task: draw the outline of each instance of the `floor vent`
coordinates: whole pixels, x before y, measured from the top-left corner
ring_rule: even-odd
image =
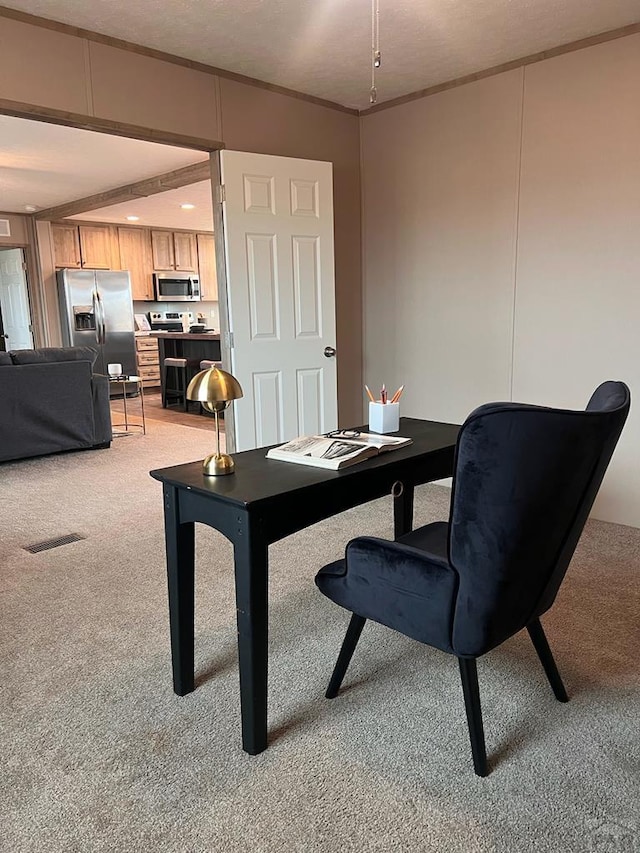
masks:
[[[67,535],[25,546],[24,550],[25,550],[31,553],[37,553],[59,547],[68,544],[86,539],[87,537],[81,534],[76,533],[72,533]]]

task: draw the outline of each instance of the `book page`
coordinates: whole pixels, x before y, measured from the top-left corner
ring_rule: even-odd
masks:
[[[356,440],[349,440],[335,439],[318,436],[301,436],[277,448],[279,452],[292,454],[298,456],[329,460],[341,458],[349,458],[357,455],[367,448],[367,443],[358,444]]]
[[[391,436],[374,433],[360,433],[358,437],[353,439],[349,439],[350,441],[357,442],[367,446],[373,446],[379,448],[392,447],[411,443],[411,439],[395,436]]]

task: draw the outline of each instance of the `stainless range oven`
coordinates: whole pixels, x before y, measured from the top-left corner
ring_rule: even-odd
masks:
[[[148,314],[152,331],[178,332],[183,332],[183,326],[181,317],[183,313],[188,314],[190,325],[194,321],[192,312],[170,312],[151,312]]]
[[[175,271],[171,272],[155,272],[153,276],[156,301],[174,302],[181,301],[201,301],[199,277],[194,273]]]

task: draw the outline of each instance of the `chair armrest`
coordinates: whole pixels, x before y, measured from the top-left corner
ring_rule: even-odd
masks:
[[[445,560],[425,553],[415,547],[372,537],[358,537],[350,542],[346,549],[345,570],[341,579],[342,601],[336,599],[329,590],[331,583],[330,576],[326,577],[326,591],[318,577],[319,588],[339,603],[361,616],[375,620],[420,641],[450,652],[454,608],[458,587],[458,574]],[[334,586],[338,586],[337,577]]]

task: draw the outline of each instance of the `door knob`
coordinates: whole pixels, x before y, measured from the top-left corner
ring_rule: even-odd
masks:
[[[332,347],[328,346],[324,348],[324,356],[328,358],[335,357],[336,353],[336,349]]]

